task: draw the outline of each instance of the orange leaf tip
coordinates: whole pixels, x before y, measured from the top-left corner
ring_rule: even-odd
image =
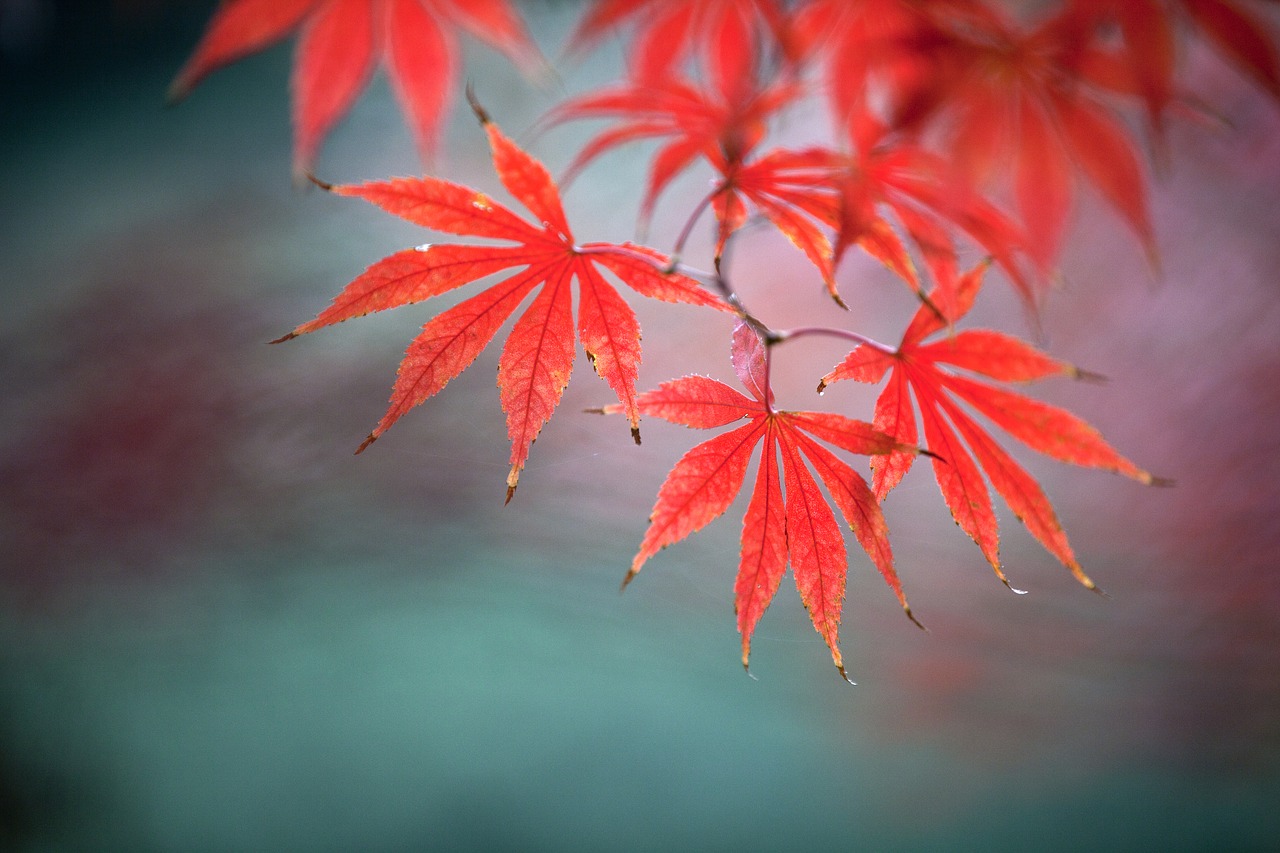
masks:
[[[506,497],[504,502],[504,506],[510,503],[516,490],[521,469],[518,465],[513,465],[509,472],[507,479],[507,488]]]

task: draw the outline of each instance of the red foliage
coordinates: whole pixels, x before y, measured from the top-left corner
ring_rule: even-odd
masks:
[[[636,29],[630,53],[632,79],[642,83],[657,83],[681,71],[690,55],[700,55],[707,72],[721,92],[728,94],[744,79],[749,79],[766,40],[777,43],[785,57],[792,57],[794,49],[789,20],[779,0],[687,0],[678,3],[667,0],[600,0],[588,10],[570,40],[571,48],[581,50],[599,40],[604,33],[615,27],[634,21]]]
[[[973,304],[988,266],[994,265],[1033,309],[1039,305],[1067,234],[1078,175],[1124,219],[1154,263],[1156,247],[1144,164],[1130,126],[1133,106],[1157,143],[1180,97],[1178,64],[1186,38],[1202,38],[1280,101],[1280,65],[1262,6],[1243,0],[1066,0],[1032,21],[1017,19],[987,0],[603,0],[590,8],[569,41],[583,51],[616,26],[633,28],[627,80],[573,96],[551,111],[546,121],[614,119],[575,154],[571,176],[603,153],[638,140],[658,143],[638,205],[646,222],[659,195],[700,159],[714,171],[712,187],[687,215],[672,251],[574,240],[555,185],[541,164],[510,142],[479,108],[502,184],[533,214],[532,223],[475,190],[431,177],[329,187],[437,231],[502,241],[501,245],[438,245],[400,252],[368,267],[329,307],[286,339],[362,314],[423,300],[499,272],[517,271],[430,320],[405,354],[388,411],[361,449],[410,409],[434,395],[472,362],[528,297],[499,358],[498,385],[512,444],[507,499],[514,491],[531,444],[558,405],[571,372],[576,336],[636,434],[641,413],[697,428],[738,425],[687,452],[664,482],[628,581],[651,556],[723,514],[740,490],[757,446],[762,448],[746,514],[735,596],[746,664],[752,632],[789,564],[816,627],[843,673],[837,638],[846,569],[844,545],[824,489],[905,607],[878,502],[909,472],[922,435],[945,502],[1002,580],[996,520],[985,478],[1045,548],[1091,588],[1042,489],[971,413],[975,411],[1019,441],[1053,458],[1155,482],[1074,415],[992,384],[1079,375],[1076,369],[998,331],[954,329]],[[295,75],[295,163],[309,166],[324,135],[355,98],[376,61],[383,58],[423,150],[429,149],[454,78],[451,21],[470,27],[514,58],[531,61],[537,53],[504,0],[228,0],[173,86],[180,97],[210,71],[301,29]],[[840,326],[776,330],[744,304],[722,257],[753,215],[769,221],[805,254],[836,301],[838,264],[850,247],[861,247],[904,281],[919,304],[897,348]],[[731,346],[736,370],[750,398],[714,380],[691,375],[636,393],[640,349],[637,317],[602,272],[608,271],[641,295],[732,311],[741,318]],[[823,381],[886,382],[869,425],[835,414],[776,410],[768,369],[774,347],[817,333],[860,343]],[[825,83],[836,137],[770,148],[777,116],[814,94],[813,68]],[[694,226],[711,210],[714,270],[700,273],[678,263]],[[873,457],[871,487],[820,442]],[[962,276],[962,257],[976,248],[988,259]]]
[[[663,272],[665,257],[638,246],[574,242],[556,187],[543,166],[514,144],[481,113],[493,153],[494,165],[505,188],[535,216],[535,226],[483,193],[435,178],[402,179],[358,185],[325,187],[340,195],[357,196],[409,221],[437,231],[511,241],[515,246],[427,244],[382,259],[349,284],[328,309],[278,340],[282,341],[367,313],[419,302],[500,271],[520,266],[524,269],[433,318],[409,347],[400,366],[389,409],[357,451],[361,452],[405,413],[438,393],[479,355],[510,316],[536,288],[538,295],[517,321],[503,348],[497,382],[512,444],[506,499],[511,500],[531,445],[557,406],[572,371],[575,333],[570,285],[578,282],[577,335],[595,370],[615,392],[639,442],[639,417],[635,389],[641,355],[639,326],[634,312],[600,273],[607,269],[639,294],[666,301],[723,308],[723,304],[686,277]]]
[[[861,545],[895,593],[910,618],[911,614],[894,568],[887,528],[878,504],[861,477],[813,437],[856,454],[915,453],[915,447],[903,445],[865,423],[829,413],[779,411],[774,408],[769,386],[766,348],[751,325],[739,323],[733,336],[732,360],[740,381],[752,394],[751,399],[715,380],[693,375],[671,381],[638,397],[641,412],[693,428],[713,428],[746,419],[747,423],[694,447],[677,462],[660,489],[647,531],[623,584],[624,588],[653,554],[697,531],[725,512],[741,489],[754,447],[762,444],[756,482],[743,524],[741,558],[735,588],[735,608],[742,637],[743,666],[748,667],[751,635],[778,588],[789,562],[802,600],[842,676],[846,676],[837,639],[847,568],[844,543],[833,513],[817,484],[820,479]],[[807,460],[817,474],[817,481],[802,460]]]
[[[424,156],[434,148],[442,118],[455,88],[457,53],[452,27],[455,22],[529,68],[541,60],[523,25],[505,0],[235,0],[223,0],[194,53],[170,86],[170,99],[182,99],[210,72],[272,45],[296,30],[299,34],[292,81],[295,171],[309,171],[325,136],[349,110],[379,61],[384,61],[398,99]]]
[[[879,384],[888,373],[888,381],[875,406],[874,426],[907,445],[917,441],[916,413],[908,391],[915,394],[938,485],[956,523],[975,541],[999,578],[1007,584],[998,556],[998,525],[985,484],[973,460],[975,456],[993,486],[1034,537],[1091,590],[1096,586],[1079,566],[1054,511],[1038,485],[959,404],[963,401],[1029,447],[1059,460],[1121,473],[1150,486],[1155,479],[1111,448],[1093,428],[1070,413],[1001,388],[954,373],[950,368],[958,368],[1004,382],[1030,382],[1054,376],[1079,377],[1079,370],[1013,338],[990,330],[962,331],[928,344],[925,339],[965,316],[981,288],[985,267],[978,267],[962,277],[951,315],[940,317],[931,305],[921,306],[892,354],[864,345],[855,348],[839,366],[822,378],[819,389],[842,379]],[[898,484],[914,462],[914,455],[899,450],[873,462],[873,491],[880,501]]]

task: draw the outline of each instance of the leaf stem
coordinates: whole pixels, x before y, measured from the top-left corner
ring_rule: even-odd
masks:
[[[683,225],[674,245],[672,253],[673,258],[678,257],[682,254],[696,222],[709,205],[719,189],[719,187],[701,199]]]
[[[887,355],[894,355],[898,352],[896,348],[859,333],[849,330],[830,327],[818,327],[801,327],[772,333],[777,343],[799,337],[819,335],[844,339],[865,345]]]

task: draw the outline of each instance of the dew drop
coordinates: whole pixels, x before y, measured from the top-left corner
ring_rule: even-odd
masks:
[[[419,252],[426,252],[430,251],[433,247],[431,243],[425,243],[415,247],[415,250]]]
[[[483,194],[477,194],[473,200],[472,205],[475,209],[485,212],[490,212],[492,207],[487,197]]]

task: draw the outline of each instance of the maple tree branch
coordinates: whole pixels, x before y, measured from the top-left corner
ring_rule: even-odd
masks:
[[[702,198],[695,207],[683,225],[678,235],[672,250],[672,258],[678,257],[682,254],[696,222],[709,205],[719,189],[717,189]]]
[[[841,338],[865,345],[887,355],[895,355],[899,352],[895,347],[885,344],[862,334],[848,330],[831,327],[801,327],[774,332],[777,344],[798,337],[820,335]]]

